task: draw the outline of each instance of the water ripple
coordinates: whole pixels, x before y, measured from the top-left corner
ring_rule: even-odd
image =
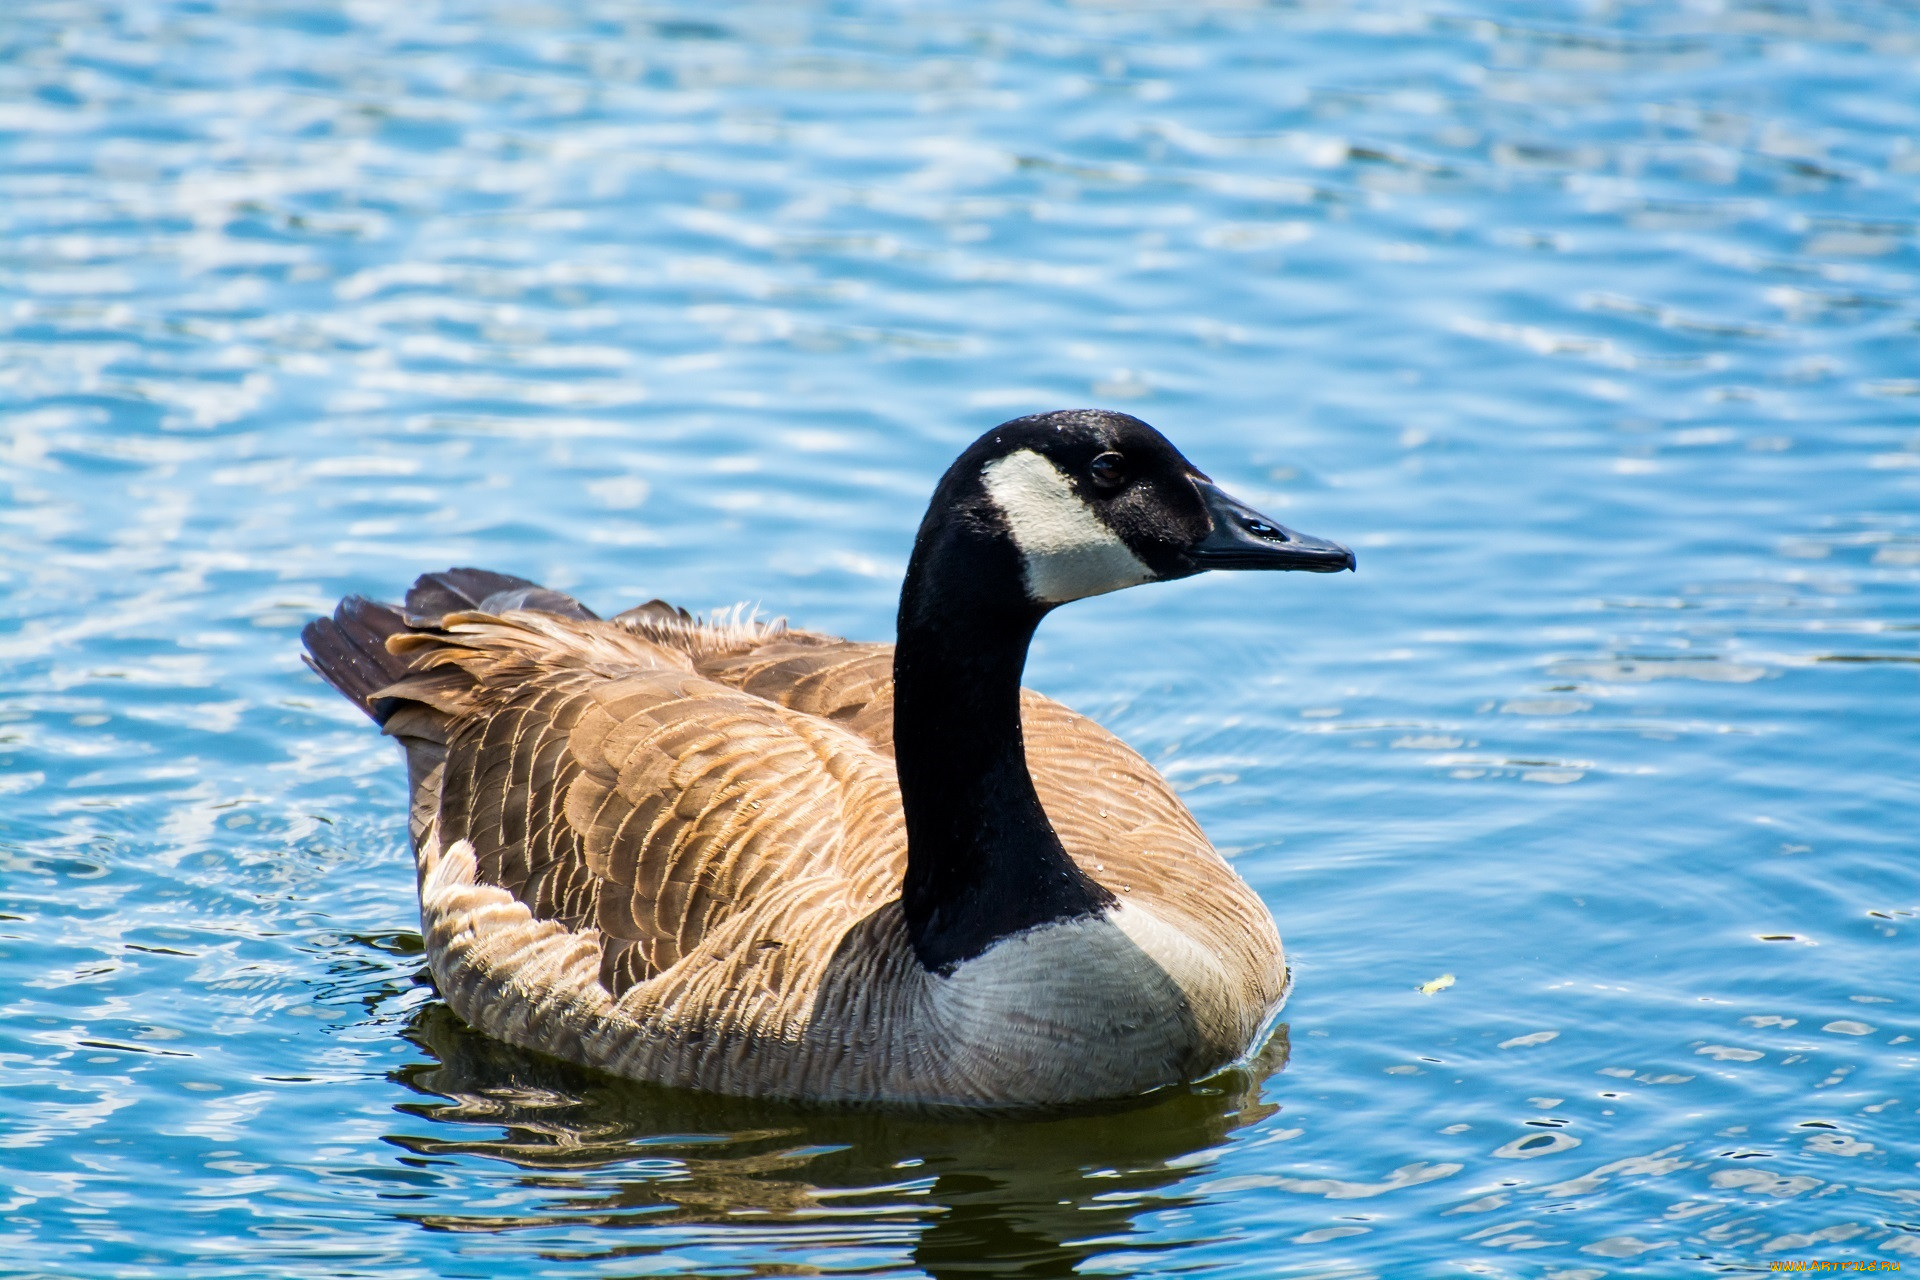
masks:
[[[1920,114],[1911,107],[1920,25],[1900,6],[1197,5],[627,8],[582,3],[286,6],[48,0],[0,33],[0,977],[0,1235],[29,1272],[64,1275],[814,1274],[1602,1275],[1917,1255],[1913,842],[1920,462],[1911,336],[1920,318]],[[1361,548],[1364,572],[1339,584],[1206,580],[1087,602],[1047,623],[1031,680],[1117,729],[1163,769],[1278,915],[1299,975],[1285,1033],[1249,1069],[1133,1106],[1004,1125],[735,1103],[624,1084],[490,1044],[457,1024],[425,977],[390,752],[297,663],[299,625],[348,590],[391,596],[423,568],[491,563],[614,606],[659,595],[700,610],[747,599],[808,625],[881,639],[924,494],[959,445],[1000,417],[1093,401],[1142,413],[1250,501]]]

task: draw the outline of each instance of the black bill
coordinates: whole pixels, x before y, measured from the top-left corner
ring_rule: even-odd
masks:
[[[1301,570],[1313,572],[1333,572],[1356,569],[1354,553],[1344,545],[1291,530],[1249,508],[1206,479],[1195,481],[1213,524],[1212,531],[1193,548],[1191,554],[1196,567],[1203,570]]]

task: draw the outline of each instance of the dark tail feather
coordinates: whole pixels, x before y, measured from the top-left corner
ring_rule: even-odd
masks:
[[[332,617],[313,619],[302,632],[309,667],[384,727],[403,699],[389,697],[375,698],[371,695],[404,679],[409,673],[409,659],[389,653],[385,644],[391,636],[419,628],[436,628],[447,614],[471,611],[496,614],[514,610],[542,611],[576,619],[597,620],[597,616],[569,596],[519,577],[473,568],[456,568],[420,576],[408,593],[404,610],[354,595],[343,599]]]
[[[386,641],[390,636],[410,629],[398,608],[352,595],[342,600],[331,618],[315,618],[302,632],[307,664],[334,688],[383,726],[400,702],[393,698],[374,699],[371,694],[402,679],[407,674],[407,659],[387,652]]]
[[[511,610],[529,610],[594,621],[598,616],[570,596],[518,577],[475,568],[455,568],[419,577],[406,596],[405,621],[414,626],[435,626],[446,614],[469,611],[499,614]]]

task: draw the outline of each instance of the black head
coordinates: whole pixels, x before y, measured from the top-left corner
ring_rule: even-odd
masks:
[[[1076,409],[1014,419],[986,432],[957,459],[936,490],[923,540],[948,516],[973,534],[1009,545],[1016,555],[1027,598],[1042,608],[1143,583],[1183,578],[1208,569],[1283,569],[1328,572],[1354,568],[1354,556],[1346,547],[1287,529],[1226,495],[1151,426],[1127,414]]]

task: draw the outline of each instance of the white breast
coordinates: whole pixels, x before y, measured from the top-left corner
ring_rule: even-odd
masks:
[[[1057,604],[1153,581],[1154,575],[1074,489],[1067,476],[1053,462],[1025,448],[989,463],[982,472],[986,490],[1004,519],[1023,558],[1026,589],[1036,601]]]
[[[1217,957],[1141,905],[1124,902],[1101,917],[1045,925],[1007,939],[929,986],[929,1019],[967,1076],[981,1082],[995,1078],[988,1092],[1014,1102],[1026,1096],[1060,1099],[1131,1094],[1207,1074],[1246,1053],[1271,1009],[1245,1007],[1250,985],[1235,981]]]

